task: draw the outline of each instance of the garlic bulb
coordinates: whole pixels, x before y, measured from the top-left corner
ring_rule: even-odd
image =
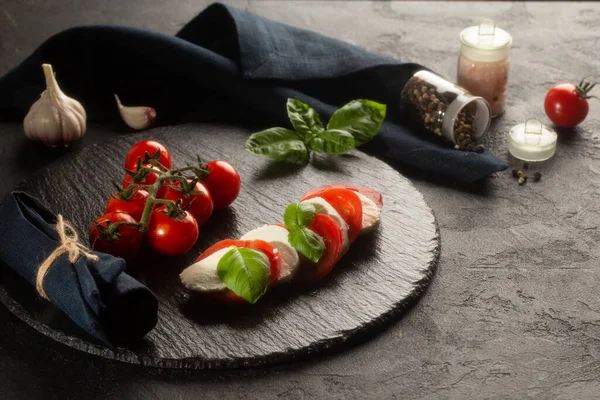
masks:
[[[122,119],[128,126],[134,129],[143,129],[149,127],[156,118],[157,114],[154,108],[146,106],[123,106],[118,96],[114,94]]]
[[[85,134],[86,126],[86,112],[82,105],[77,101],[65,95],[59,87],[50,64],[43,64],[42,66],[45,77],[46,85],[46,90],[42,93],[40,97],[31,107],[23,122],[25,135],[29,139],[41,141],[51,146],[66,145],[75,140],[79,139]]]

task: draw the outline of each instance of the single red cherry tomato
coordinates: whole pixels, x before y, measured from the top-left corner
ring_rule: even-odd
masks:
[[[141,182],[137,182],[140,184],[147,185],[153,185],[157,181],[159,176],[158,173],[153,172],[149,172],[144,179]],[[123,181],[123,188],[125,189],[130,186],[131,182],[133,181],[133,177],[128,174],[127,173]],[[143,165],[149,168],[153,167],[151,165],[147,164]],[[135,172],[138,168],[134,168],[129,171]]]
[[[124,213],[129,215],[137,221],[141,219],[142,214],[145,207],[148,196],[148,192],[139,188],[129,200],[121,199],[118,192],[113,194],[106,204],[106,213]]]
[[[271,287],[277,280],[279,276],[282,262],[279,252],[275,246],[263,240],[231,240],[223,240],[216,243],[207,249],[197,258],[196,262],[206,258],[211,255],[220,250],[227,247],[234,246],[240,248],[249,248],[261,251],[269,258],[270,264],[270,278],[269,287]]]
[[[348,226],[348,239],[351,244],[359,235],[362,225],[362,203],[357,194],[353,191],[348,189],[334,188],[330,188],[314,194],[306,195],[301,200],[305,200],[317,197],[321,197],[326,201],[337,211]]]
[[[138,157],[143,159],[146,152],[151,156],[154,156],[159,150],[160,152],[159,162],[168,169],[172,169],[172,158],[165,146],[155,141],[145,140],[134,144],[126,156],[125,165],[125,169],[132,170],[136,168],[138,164]]]
[[[137,254],[141,246],[142,240],[142,234],[137,227],[133,226],[122,225],[111,235],[104,229],[110,224],[120,222],[134,223],[138,222],[134,218],[127,214],[123,213],[107,213],[96,220],[89,230],[89,243],[93,250],[105,253],[128,260],[133,259]]]
[[[350,185],[340,184],[333,184],[314,188],[304,193],[303,197],[307,198],[308,196],[312,196],[313,194],[321,192],[325,190],[335,188],[352,190],[361,194],[373,201],[377,206],[382,207],[383,205],[383,196],[379,192],[363,187]]]
[[[589,110],[588,98],[590,98],[587,93],[591,88],[584,85],[583,87],[570,83],[561,83],[551,88],[548,92],[545,98],[544,105],[545,111],[551,121],[558,126],[566,128],[571,128],[583,122],[587,115]]]
[[[174,219],[167,215],[165,207],[159,207],[152,212],[146,235],[153,248],[159,253],[168,256],[175,256],[187,253],[197,241],[199,234],[198,226],[194,218],[186,211],[183,212],[184,216]]]
[[[224,161],[215,160],[207,163],[209,174],[202,182],[208,190],[212,197],[215,210],[216,209],[223,209],[230,205],[237,197],[239,193],[241,184],[240,180],[240,176],[235,168],[230,164]]]
[[[171,188],[164,186],[167,190],[164,196],[165,199],[175,201],[181,198],[182,202],[180,206],[184,207],[190,204],[190,206],[186,209],[196,220],[200,228],[210,217],[213,211],[213,201],[211,195],[202,183],[198,182],[194,187],[194,191],[199,193],[190,193],[186,195],[177,189]],[[177,181],[169,186],[181,187],[180,181]]]
[[[300,267],[294,278],[294,282],[303,284],[315,282],[328,275],[340,257],[343,245],[343,238],[341,229],[337,223],[330,216],[323,214],[316,214],[314,219],[309,228],[323,238],[325,245],[325,249],[318,263],[313,263],[307,260]]]

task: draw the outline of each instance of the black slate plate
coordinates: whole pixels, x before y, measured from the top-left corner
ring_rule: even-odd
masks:
[[[94,342],[51,305],[38,298],[32,289],[5,266],[0,267],[0,300],[15,314],[38,331],[68,346],[99,356],[131,363],[162,367],[202,369],[250,367],[297,360],[344,343],[356,341],[409,306],[425,288],[432,275],[439,256],[439,234],[434,216],[421,195],[408,181],[385,163],[359,152],[343,156],[316,156],[307,167],[282,166],[252,155],[242,149],[249,132],[235,127],[212,125],[185,125],[159,128],[87,148],[61,160],[24,182],[20,188],[38,197],[57,213],[62,213],[85,239],[90,222],[103,213],[104,204],[112,189],[110,181],[122,179],[121,165],[130,146],[139,140],[154,139],[166,145],[172,153],[175,165],[182,165],[199,154],[204,160],[224,159],[235,165],[242,177],[242,192],[230,209],[216,212],[202,230],[199,241],[190,253],[181,257],[169,258],[148,254],[129,266],[130,273],[147,284],[159,298],[159,323],[141,343],[114,351]],[[381,225],[373,233],[359,238],[329,276],[317,285],[303,288],[279,287],[253,306],[246,305],[235,308],[215,307],[185,290],[179,282],[178,274],[195,259],[202,250],[222,239],[235,238],[260,225],[280,221],[286,204],[299,200],[303,192],[313,187],[333,183],[346,183],[367,186],[382,192],[385,202]]]

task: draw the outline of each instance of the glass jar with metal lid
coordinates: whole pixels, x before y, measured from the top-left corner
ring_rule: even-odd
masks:
[[[474,96],[464,89],[429,71],[422,70],[417,72],[407,81],[401,93],[400,108],[403,118],[417,131],[433,137],[440,137],[453,144],[456,149],[477,152],[484,152],[484,146],[477,141],[488,131],[491,121],[491,113],[489,105],[482,97]]]
[[[485,20],[479,25],[466,28],[460,34],[461,47],[458,65],[457,83],[473,94],[485,98],[490,105],[492,112],[492,117],[498,116],[504,112],[506,101],[506,92],[508,80],[509,62],[509,50],[513,41],[511,35],[503,29],[498,28],[492,20]]]

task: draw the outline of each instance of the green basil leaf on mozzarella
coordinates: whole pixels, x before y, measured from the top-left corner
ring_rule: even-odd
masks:
[[[268,257],[262,252],[254,249],[233,247],[226,253],[221,258],[217,266],[217,274],[222,283],[236,294],[252,304],[262,297],[266,291],[268,286],[270,274],[270,263]]]

